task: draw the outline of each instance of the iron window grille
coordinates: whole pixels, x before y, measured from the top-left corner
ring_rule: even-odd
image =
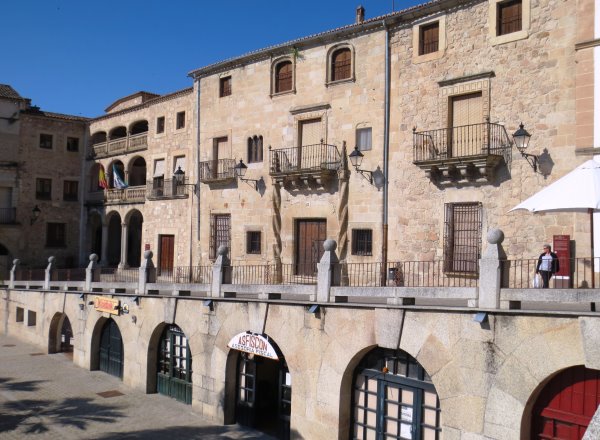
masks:
[[[352,255],[371,256],[372,254],[372,229],[352,229]]]
[[[209,254],[209,258],[213,260],[217,258],[217,251],[221,245],[225,245],[230,249],[230,244],[231,240],[230,235],[230,214],[216,214],[211,216],[211,228]]]
[[[522,0],[513,0],[500,3],[497,4],[497,33],[499,36],[519,31],[522,29]]]
[[[49,134],[42,134],[44,133],[40,134],[40,138],[39,147],[45,149],[52,149],[53,147],[53,135]]]
[[[226,77],[220,78],[219,83],[219,96],[222,97],[230,96],[232,93],[231,75]]]
[[[78,152],[79,150],[79,138],[73,137],[67,137],[67,146],[66,144],[67,151],[72,152]]]
[[[436,52],[439,50],[439,22],[435,22],[433,23],[424,25],[420,27],[419,55],[423,55]]]
[[[52,180],[44,178],[36,178],[36,199],[41,200],[50,200],[51,196]]]
[[[473,203],[451,203],[445,205],[444,251],[444,270],[448,272],[453,272],[471,274],[478,274],[478,264],[481,254],[482,212],[482,205],[478,202]]]

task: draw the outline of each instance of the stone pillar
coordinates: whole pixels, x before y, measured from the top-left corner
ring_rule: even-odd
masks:
[[[479,262],[479,289],[478,308],[495,309],[500,308],[501,265],[500,257],[501,255],[501,244],[504,239],[504,234],[502,230],[498,229],[491,229],[487,235],[487,240],[489,245]]]
[[[281,183],[274,180],[272,187],[273,190],[272,195],[272,225],[273,235],[275,242],[273,245],[273,253],[275,266],[274,283],[282,283],[282,269],[281,256],[282,250],[281,227],[282,222],[281,215]],[[278,160],[278,154],[274,157]]]
[[[101,265],[106,266],[108,259],[108,224],[103,223],[102,226],[101,249]]]
[[[15,282],[16,277],[16,273],[18,269],[18,265],[20,264],[20,260],[18,259],[14,259],[13,261],[13,265],[10,272],[9,288],[13,290]]]
[[[334,240],[329,239],[324,242],[323,246],[325,251],[320,261],[317,265],[318,272],[317,279],[317,302],[330,302],[330,287],[333,285],[339,285],[340,277],[340,267],[338,258],[335,252],[337,244]]]
[[[121,239],[121,253],[120,262],[118,266],[119,269],[123,269],[128,267],[127,261],[128,245],[128,224],[122,222]]]
[[[222,284],[229,284],[231,281],[231,276],[230,263],[227,255],[228,251],[228,247],[222,244],[217,251],[218,256],[213,266],[211,289],[211,296],[219,298]]]
[[[50,256],[48,259],[48,264],[45,273],[44,290],[49,290],[49,286],[51,279],[52,267],[55,260],[55,256]]]
[[[155,272],[155,268],[152,260],[153,252],[149,250],[145,250],[143,257],[143,260],[139,269],[138,294],[142,295],[146,293],[146,287],[147,283],[152,283],[156,281]]]
[[[89,257],[89,263],[86,269],[86,273],[85,286],[84,290],[87,291],[91,291],[91,285],[94,280],[94,272],[96,269],[98,258],[99,257],[95,254],[91,254]]]
[[[339,188],[339,193],[340,197],[338,202],[337,211],[339,230],[337,238],[337,242],[339,246],[338,255],[340,260],[341,274],[341,285],[346,286],[349,284],[348,271],[346,259],[347,255],[348,241],[348,227],[349,215],[348,211],[349,191],[349,183],[350,173],[348,165],[346,145],[344,140],[341,155],[341,165],[338,171]]]

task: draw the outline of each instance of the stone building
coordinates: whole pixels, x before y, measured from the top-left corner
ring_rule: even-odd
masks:
[[[0,85],[0,144],[1,148],[0,195],[0,278],[5,279],[7,272],[7,264],[17,257],[21,259],[23,264],[32,267],[45,267],[48,257],[55,256],[58,264],[64,267],[75,267],[79,264],[77,252],[80,240],[81,198],[84,190],[79,185],[84,147],[87,140],[87,118],[44,111],[30,104],[30,100],[23,98],[8,85]],[[29,240],[29,236],[37,236],[40,240]]]

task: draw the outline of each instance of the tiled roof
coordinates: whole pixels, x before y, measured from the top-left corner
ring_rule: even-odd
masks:
[[[21,97],[10,85],[2,84],[0,84],[0,98],[5,98],[23,100],[26,98]]]
[[[40,110],[39,108],[35,107],[31,107],[21,112],[24,114],[35,116],[46,117],[74,121],[86,122],[90,120],[90,118],[86,117],[57,113]]]

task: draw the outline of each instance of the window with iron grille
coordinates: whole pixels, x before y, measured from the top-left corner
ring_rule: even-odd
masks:
[[[185,111],[181,111],[183,112],[178,112],[176,115],[176,129],[180,129],[185,127]]]
[[[331,60],[331,81],[337,81],[346,79],[350,79],[352,75],[351,65],[352,57],[351,50],[348,48],[342,48],[332,53]]]
[[[159,134],[164,132],[165,126],[165,117],[163,116],[159,117],[158,116],[156,123],[156,132]]]
[[[247,243],[246,252],[248,254],[261,254],[261,231],[247,231],[246,236],[246,245]]]
[[[217,252],[220,246],[223,245],[227,246],[229,250],[231,250],[230,243],[230,214],[216,214],[211,216],[211,226],[209,258],[213,260],[217,258]]]
[[[419,55],[423,55],[435,52],[437,52],[439,47],[439,22],[432,23],[421,26],[419,34],[420,38],[419,43]]]
[[[469,273],[474,274],[478,273],[478,262],[481,252],[482,210],[481,203],[476,202],[472,203],[451,203],[445,205],[444,262],[444,267],[445,271],[454,272]]]
[[[275,68],[275,93],[280,93],[293,90],[293,66],[291,61],[284,61],[277,64]]]
[[[78,181],[70,181],[66,180],[64,181],[63,190],[63,200],[68,201],[77,201],[78,199]]]
[[[230,96],[232,94],[231,81],[231,76],[227,76],[227,77],[220,78],[219,83],[219,96],[222,97]]]
[[[39,147],[45,149],[52,149],[53,147],[53,135],[49,134],[42,134],[44,133],[40,134],[40,138]]]
[[[43,178],[36,178],[36,199],[41,200],[51,200],[52,181],[51,179]]]
[[[357,255],[368,256],[372,255],[372,229],[352,229],[352,255]]]
[[[497,35],[503,35],[519,31],[522,29],[522,0],[513,0],[500,3],[497,4]]]
[[[72,152],[78,152],[79,150],[79,138],[73,137],[67,137],[67,146],[66,144],[67,151]]]
[[[66,223],[47,223],[46,240],[46,247],[66,247]]]
[[[255,135],[255,136],[248,138],[248,163],[263,162],[263,137]]]

